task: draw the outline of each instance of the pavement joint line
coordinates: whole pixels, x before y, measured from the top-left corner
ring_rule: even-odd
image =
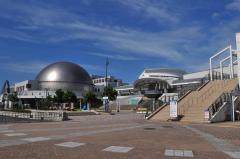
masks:
[[[4,140],[0,140],[0,147],[4,147],[17,145],[28,144],[30,142],[44,141],[49,140],[57,140],[64,139],[70,137],[76,137],[92,135],[104,133],[108,133],[113,132],[126,130],[138,128],[148,126],[155,125],[153,124],[144,124],[142,125],[132,126],[120,128],[108,129],[107,131],[106,129],[102,130],[92,131],[86,132],[72,133],[64,135],[57,135],[41,137],[26,138],[19,140],[7,140],[7,142]]]
[[[232,144],[222,139],[220,139],[211,134],[204,132],[201,131],[192,127],[185,125],[184,127],[198,134],[208,141],[209,142],[219,150],[221,151],[232,158],[236,159],[240,159],[240,149],[239,147]]]
[[[164,155],[166,156],[175,157],[194,157],[193,152],[190,150],[177,150],[169,149],[165,149]]]
[[[18,129],[19,132],[24,132],[28,131],[29,132],[33,132],[38,131],[36,132],[43,131],[49,131],[64,130],[74,130],[79,129],[94,128],[101,128],[114,126],[115,127],[123,125],[126,126],[124,125],[128,126],[126,125],[131,125],[135,124],[138,125],[140,124],[132,123],[133,124],[129,123],[127,124],[118,124],[102,125],[89,126],[83,127],[75,127],[71,128],[73,127],[67,128],[46,128],[40,129],[42,128],[32,129]],[[1,129],[0,131],[1,133]]]
[[[112,146],[108,147],[102,150],[105,151],[110,152],[123,153],[127,153],[133,149],[134,149],[134,147],[130,147],[116,146]]]
[[[0,130],[0,133],[10,133],[14,132],[14,130]]]
[[[208,125],[210,124],[206,124],[203,126],[211,127],[224,128],[239,128],[240,126],[240,125],[224,125],[214,124]],[[198,126],[203,124],[199,124],[195,123],[190,125],[197,125]]]
[[[7,133],[9,134],[4,134],[4,135],[9,137],[18,136],[26,136],[28,134],[24,133]]]
[[[34,137],[30,138],[26,138],[22,139],[22,140],[30,142],[34,142],[45,141],[50,140],[50,138],[44,137]]]
[[[85,145],[85,143],[71,142],[62,142],[64,143],[54,144],[57,146],[65,147],[69,148],[73,148]]]

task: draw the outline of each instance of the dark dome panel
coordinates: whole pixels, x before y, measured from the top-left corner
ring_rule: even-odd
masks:
[[[46,67],[37,75],[36,80],[40,82],[60,82],[75,83],[88,84],[92,84],[92,81],[87,71],[80,66],[76,64],[69,62],[59,62],[48,65],[47,67]]]

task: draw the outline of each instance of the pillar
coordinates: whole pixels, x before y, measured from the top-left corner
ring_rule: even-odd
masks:
[[[237,55],[238,67],[238,71],[237,74],[238,72],[238,77],[239,83],[240,85],[240,33],[236,33],[236,45]]]

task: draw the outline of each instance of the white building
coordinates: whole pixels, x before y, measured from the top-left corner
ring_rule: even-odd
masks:
[[[97,94],[102,94],[104,92],[104,88],[107,86],[109,86],[114,87],[112,88],[119,87],[127,84],[123,83],[121,79],[118,79],[113,76],[109,76],[106,78],[105,76],[93,75],[91,76],[92,80],[92,81],[94,85],[94,89]]]

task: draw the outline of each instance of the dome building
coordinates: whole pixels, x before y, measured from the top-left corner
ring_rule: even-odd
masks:
[[[91,78],[87,71],[79,65],[74,63],[68,62],[57,62],[47,66],[40,71],[36,77],[35,80],[28,80],[16,83],[14,86],[14,91],[16,91],[18,95],[19,98],[26,103],[33,100],[45,98],[49,95],[54,97],[56,90],[61,89],[64,91],[71,91],[75,93],[78,99],[82,99],[84,94],[89,91],[93,90],[93,86]]]
[[[75,92],[78,96],[80,96],[85,92],[92,90],[92,81],[90,76],[85,69],[78,65],[70,62],[58,62],[49,65],[42,70],[36,77],[36,81],[38,81],[38,85],[40,90],[44,90],[55,91],[58,89],[67,90]]]

